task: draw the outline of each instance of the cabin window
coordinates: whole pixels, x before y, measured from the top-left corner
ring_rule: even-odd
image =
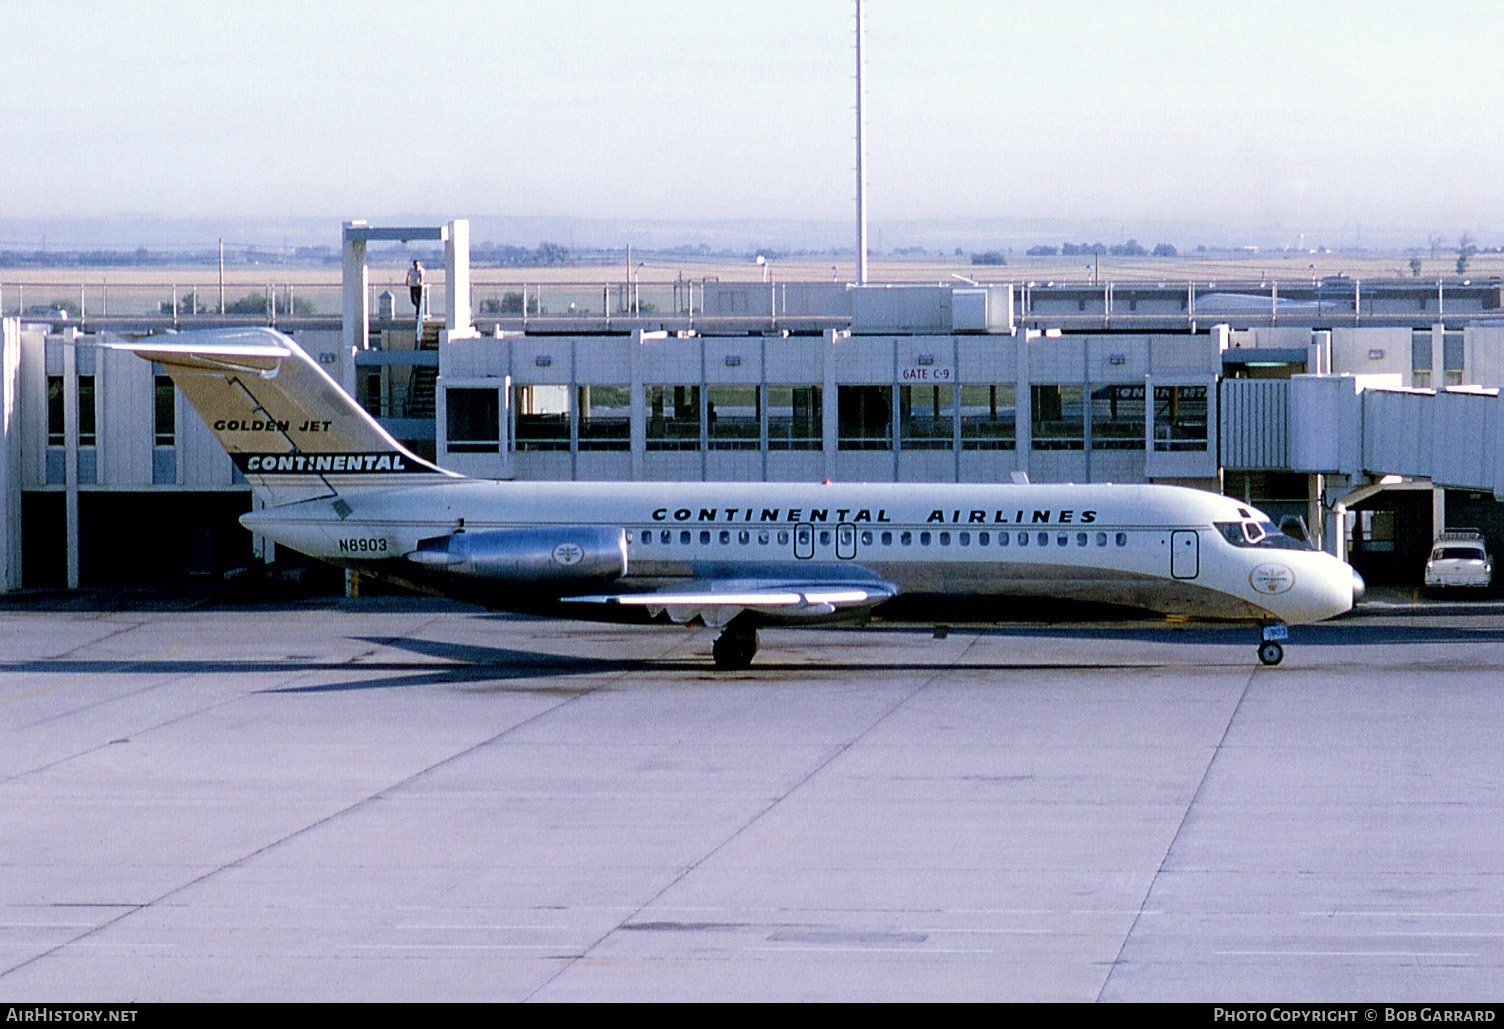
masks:
[[[963,450],[1013,450],[1016,446],[1016,386],[1008,384],[960,386],[961,443]]]
[[[1048,545],[1049,541],[1049,534],[1046,532],[1039,532],[1036,536],[1036,545],[1043,547]]]
[[[685,530],[680,532],[680,539],[679,541],[681,545],[689,545],[691,542],[691,531]]]
[[[770,541],[770,532],[763,530],[758,532],[758,541],[760,545],[768,545]]]
[[[987,546],[990,542],[990,533],[984,531],[978,534],[978,546]]]
[[[790,541],[790,533],[786,530],[782,530],[778,532],[777,541],[780,546],[787,545]]]
[[[951,385],[927,385],[923,386],[903,386],[898,389],[900,416],[900,448],[907,450],[948,450],[953,448],[955,398],[955,387]]]
[[[571,435],[570,386],[561,385],[513,385],[512,404],[514,416],[514,449],[519,452],[550,451],[566,451],[570,449]]]
[[[1122,532],[1115,533],[1115,544],[1119,547],[1125,547],[1128,541],[1128,537],[1126,533]]]
[[[738,534],[738,542],[742,545],[748,545],[751,540],[751,533],[747,530],[741,530]]]
[[[1010,543],[1011,536],[1008,531],[998,532],[998,545],[1002,547],[1007,547]]]
[[[671,532],[667,530],[663,530],[660,535],[660,543],[665,545],[670,544],[672,540],[672,536]]]
[[[642,530],[641,535],[641,541],[643,544],[647,544],[651,543],[652,537],[652,530]]]
[[[1076,535],[1076,542],[1078,546],[1083,547],[1087,546],[1088,542],[1088,534],[1083,532]]]
[[[959,533],[959,544],[962,546],[970,546],[970,536],[969,532],[963,532],[965,531]]]
[[[1021,547],[1027,547],[1029,544],[1029,534],[1026,532],[1018,532],[1016,543]]]
[[[1032,406],[1031,411],[1032,447],[1037,450],[1082,450],[1084,446],[1084,388],[1076,385],[1035,385],[1031,387]]]
[[[881,536],[881,542],[883,546],[891,546],[893,541],[893,535],[891,531],[884,531]]]
[[[1208,386],[1155,386],[1154,391],[1154,448],[1156,452],[1206,451],[1208,447]]]
[[[709,444],[711,450],[759,450],[761,445],[761,397],[759,387],[747,385],[707,387],[707,424]]]
[[[864,531],[861,535],[861,542],[863,546],[868,546],[872,545],[874,538],[874,534],[870,531]]]
[[[709,545],[711,542],[711,532],[708,530],[702,530],[700,533],[700,545]]]
[[[578,413],[578,449],[592,451],[630,450],[630,387],[625,385],[588,385],[576,387],[576,409]]]
[[[912,533],[908,531],[903,531],[900,536],[900,544],[903,546],[909,546],[912,542]]]
[[[499,390],[492,388],[448,388],[446,394],[447,450],[456,453],[498,453],[500,439]]]
[[[731,534],[729,530],[721,530],[719,536],[719,541],[722,546],[730,544]]]
[[[766,390],[768,417],[768,450],[818,450],[823,448],[823,413],[822,388],[818,386],[768,386]]]
[[[843,450],[892,450],[892,386],[837,386],[838,416],[838,449]]]
[[[822,530],[819,534],[821,546],[828,546],[831,541],[831,534],[829,530]]]
[[[1057,536],[1056,540],[1057,546],[1065,547],[1069,545],[1069,534],[1062,533]]]
[[[646,447],[650,451],[696,451],[700,449],[701,435],[700,426],[701,390],[699,386],[649,386],[645,388],[647,411]]]
[[[949,546],[951,543],[951,533],[943,531],[939,533],[939,542],[941,546]]]
[[[1095,539],[1096,545],[1099,547],[1105,547],[1108,542],[1108,538],[1106,532],[1097,532]]]
[[[920,545],[925,546],[929,546],[931,542],[931,533],[927,531],[920,533],[919,538]]]

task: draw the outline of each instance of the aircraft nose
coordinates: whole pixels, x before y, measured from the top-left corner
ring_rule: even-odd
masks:
[[[1354,606],[1361,602],[1366,592],[1366,585],[1362,577],[1356,570],[1352,570],[1352,580],[1353,602]]]

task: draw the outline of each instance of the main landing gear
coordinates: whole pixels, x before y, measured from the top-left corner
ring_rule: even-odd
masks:
[[[758,638],[756,625],[733,618],[713,644],[713,658],[716,668],[723,671],[739,671],[749,667],[758,649]]]
[[[1288,638],[1288,626],[1277,623],[1264,626],[1262,630],[1262,641],[1258,650],[1259,659],[1266,666],[1278,665],[1282,660],[1284,655],[1283,644]]]

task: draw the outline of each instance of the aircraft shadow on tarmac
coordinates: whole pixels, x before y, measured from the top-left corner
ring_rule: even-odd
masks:
[[[340,681],[270,688],[261,692],[279,694],[317,693],[430,686],[470,686],[576,695],[600,688],[598,684],[554,688],[539,683],[558,678],[645,673],[693,675],[709,680],[885,672],[1080,670],[1135,670],[1167,663],[1131,648],[1138,644],[1247,645],[1251,653],[1256,636],[1250,628],[1126,628],[1041,626],[958,628],[954,634],[1098,644],[1081,648],[1082,661],[967,661],[939,660],[779,662],[776,629],[765,635],[764,656],[748,670],[736,673],[715,672],[709,654],[680,657],[593,657],[402,637],[354,637],[358,642],[411,654],[412,660],[392,659],[335,663],[297,657],[256,661],[196,660],[31,660],[0,665],[0,674],[66,674],[173,675],[335,673]],[[1338,622],[1292,628],[1290,647],[1385,646],[1504,643],[1504,628],[1380,626]],[[860,630],[832,630],[822,652],[836,658],[844,654],[840,633]],[[886,633],[931,636],[930,627],[888,627]],[[1101,660],[1102,643],[1116,644],[1117,659]],[[1198,660],[1197,665],[1225,667],[1227,663]]]

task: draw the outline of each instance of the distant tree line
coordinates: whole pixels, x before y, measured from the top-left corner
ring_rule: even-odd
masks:
[[[563,245],[546,241],[533,248],[485,243],[471,252],[472,264],[511,267],[533,267],[558,266],[570,263],[570,249]]]
[[[1152,251],[1148,250],[1135,239],[1130,239],[1125,243],[1109,246],[1102,243],[1064,243],[1059,247],[1048,245],[1035,245],[1025,252],[1030,256],[1065,256],[1070,257],[1104,255],[1119,257],[1151,256],[1164,258],[1178,256],[1178,251],[1173,245],[1166,243],[1157,244]]]

